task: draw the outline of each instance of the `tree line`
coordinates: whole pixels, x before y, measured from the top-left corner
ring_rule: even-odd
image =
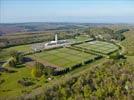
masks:
[[[121,41],[126,38],[125,37],[123,34],[123,33],[129,31],[129,29],[121,29],[114,32],[115,31],[106,27],[102,27],[100,28],[89,28],[85,30],[85,33],[89,35],[93,38],[102,39],[109,41],[109,40],[113,39]]]

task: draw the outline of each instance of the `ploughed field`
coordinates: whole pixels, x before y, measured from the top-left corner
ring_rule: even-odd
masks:
[[[93,51],[97,53],[106,54],[106,55],[111,53],[119,49],[117,46],[111,43],[99,41],[89,41],[91,42],[87,42],[77,45],[74,46],[88,51],[89,49],[89,51]]]
[[[69,67],[79,63],[81,63],[87,60],[96,58],[98,56],[94,55],[90,54],[91,53],[86,53],[81,51],[75,50],[68,48],[60,48],[58,49],[52,49],[54,50],[45,51],[31,55],[30,56],[30,57],[34,57],[33,58],[38,60],[41,59],[41,61],[44,61],[44,63],[47,62],[52,64],[56,66],[63,67]]]

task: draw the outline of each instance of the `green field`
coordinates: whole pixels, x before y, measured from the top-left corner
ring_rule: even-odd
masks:
[[[35,59],[40,60],[38,59],[44,60],[45,63],[46,61],[53,64],[57,66],[64,67],[69,67],[74,65],[78,63],[82,63],[80,62],[85,61],[89,59],[93,59],[97,56],[95,55],[91,55],[93,54],[86,53],[79,51],[67,48],[59,48],[61,49],[56,49],[48,51],[43,51],[45,52],[37,53],[30,56],[33,57]]]
[[[6,60],[7,60],[7,59],[9,56],[11,51],[16,50],[14,51],[23,52],[28,52],[32,50],[30,44],[29,45],[25,45],[15,46],[3,49],[0,51],[0,59],[1,61]]]
[[[5,80],[5,82],[1,84],[0,85],[0,97],[3,96],[10,96],[10,97],[19,95],[23,94],[23,90],[24,91],[26,92],[24,93],[29,92],[36,88],[42,84],[44,84],[46,79],[44,77],[38,78],[38,81],[37,79],[32,77],[31,74],[31,70],[30,68],[25,66],[26,65],[20,65],[23,67],[19,68],[17,68],[13,69],[17,72],[11,73],[7,73],[5,72],[1,73],[1,74],[0,78]],[[22,85],[18,83],[18,79],[19,80],[23,78],[31,78],[34,83],[33,85],[29,86],[25,87],[27,86],[22,86]],[[1,100],[1,97],[0,99]]]
[[[29,45],[24,45],[16,46],[5,49],[4,50],[10,51],[15,50],[21,52],[27,52],[32,50],[31,47],[30,43]]]
[[[104,54],[108,54],[114,51],[118,50],[118,47],[115,45],[111,43],[99,41],[90,41],[92,42],[87,42],[82,44],[76,45],[74,46],[79,47],[80,47],[85,49],[95,51],[93,52],[98,52]]]
[[[89,36],[85,35],[79,35],[81,36],[77,36],[73,39],[68,39],[71,41],[77,43],[77,42],[81,42],[91,39]]]

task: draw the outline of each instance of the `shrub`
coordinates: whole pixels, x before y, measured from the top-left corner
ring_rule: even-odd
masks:
[[[6,62],[1,66],[6,67],[16,67],[16,65],[22,63],[23,56],[21,55],[23,54],[21,54],[16,51],[11,51],[10,54],[11,57],[6,61],[8,62]]]
[[[102,58],[102,56],[99,56],[95,57],[95,60],[98,60]]]
[[[38,62],[35,62],[35,64],[33,68],[31,73],[33,77],[41,77],[43,74],[44,65]]]
[[[4,79],[0,79],[0,84],[4,83],[6,81]]]
[[[1,66],[5,67],[16,67],[16,64],[14,58],[11,57],[11,58]]]
[[[78,63],[80,64],[77,64],[71,67],[71,71],[72,70],[74,69],[82,66],[82,63]]]
[[[118,51],[116,54],[110,56],[111,59],[116,59],[114,60],[122,59],[126,59],[126,58],[122,53],[121,55]]]
[[[44,66],[43,73],[44,75],[49,77],[49,76],[53,74],[54,70],[54,69],[48,66],[46,66],[45,68]]]
[[[53,75],[54,71],[54,68],[53,68],[49,66],[45,66],[41,63],[39,62],[35,62],[35,63],[31,72],[32,76],[35,77],[41,77],[43,75],[47,77],[50,77],[48,76]]]
[[[14,60],[16,64],[21,63],[22,63],[23,57],[22,53],[18,52],[13,50],[14,51],[10,51],[10,55],[13,59],[14,57]]]
[[[30,79],[32,78],[23,78],[20,80],[18,80],[18,83],[24,86],[29,86],[34,84],[32,80]]]
[[[41,77],[42,76],[42,72],[39,68],[38,70],[35,66],[35,68],[33,68],[31,73],[33,77]]]
[[[70,69],[68,68],[64,68],[66,69],[59,69],[54,71],[53,74],[54,75],[59,75],[64,74],[70,71]]]
[[[83,63],[87,64],[91,63],[93,60],[94,59],[90,59],[86,61]]]
[[[13,73],[18,72],[12,69],[8,69],[10,68],[6,69],[5,68],[5,72],[9,73]]]

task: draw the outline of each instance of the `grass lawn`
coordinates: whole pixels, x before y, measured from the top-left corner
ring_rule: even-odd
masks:
[[[0,51],[0,59],[1,61],[5,60],[9,57],[10,53],[10,51],[15,50],[21,52],[28,52],[32,50],[30,46],[30,43],[29,45],[25,45],[15,46],[3,49]]]
[[[69,39],[70,41],[77,42],[81,42],[91,39],[89,36],[83,35],[79,35],[81,36],[78,36],[73,39]]]
[[[7,73],[3,72],[1,76],[0,77],[0,78],[5,80],[5,82],[1,84],[0,85],[0,97],[3,96],[15,96],[20,95],[23,93],[21,92],[25,90],[27,91],[31,91],[36,87],[40,85],[45,83],[45,78],[43,78],[38,80],[32,77],[31,73],[31,69],[27,67],[23,66],[25,67],[20,68],[16,68],[14,69],[18,72],[12,73]],[[22,85],[18,83],[18,79],[19,80],[23,78],[31,78],[35,84],[30,86],[22,86]]]
[[[86,60],[95,58],[97,56],[87,53],[86,53],[79,51],[67,48],[59,48],[61,49],[56,49],[48,51],[43,51],[45,52],[38,53],[31,55],[30,56],[30,57],[34,57],[34,59],[38,59],[36,60],[40,59],[44,60],[44,62],[46,61],[55,65],[62,67],[69,67]]]
[[[32,50],[30,44],[28,45],[23,45],[11,47],[4,49],[2,49],[8,51],[15,50],[21,52],[27,52]]]
[[[88,50],[92,50],[96,52],[101,52],[99,53],[107,54],[112,52],[118,49],[119,48],[115,45],[110,43],[99,41],[94,41],[90,42],[87,42],[82,44],[76,45],[74,46],[79,47],[80,47],[84,48]]]

